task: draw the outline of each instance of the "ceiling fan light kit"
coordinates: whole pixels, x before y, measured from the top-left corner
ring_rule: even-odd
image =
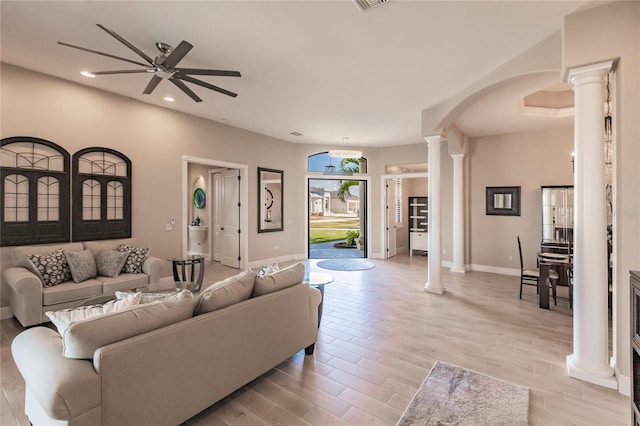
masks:
[[[236,71],[206,69],[178,68],[178,64],[194,46],[184,40],[175,48],[166,43],[160,42],[154,43],[160,54],[153,59],[124,38],[105,26],[98,24],[96,25],[123,44],[147,62],[145,63],[74,45],[58,41],[60,45],[108,57],[142,66],[142,69],[117,70],[109,71],[83,71],[82,75],[89,77],[101,75],[141,73],[154,74],[142,93],[150,95],[164,78],[172,83],[196,102],[203,101],[183,82],[187,82],[236,98],[236,93],[230,91],[191,76],[200,75],[234,77],[241,77],[240,72]]]

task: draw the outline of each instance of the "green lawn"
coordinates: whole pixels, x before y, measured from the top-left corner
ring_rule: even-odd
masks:
[[[310,223],[309,236],[310,243],[318,243],[336,241],[341,241],[345,240],[347,231],[352,230],[360,230],[359,220],[346,220],[348,221],[314,223],[313,221]]]

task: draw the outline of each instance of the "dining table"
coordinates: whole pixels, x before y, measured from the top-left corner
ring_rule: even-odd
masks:
[[[545,309],[549,309],[549,271],[554,267],[561,267],[572,268],[573,260],[571,255],[567,254],[546,252],[538,253],[539,275],[539,307]]]

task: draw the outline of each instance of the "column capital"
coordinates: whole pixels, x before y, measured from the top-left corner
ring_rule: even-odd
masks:
[[[441,134],[436,134],[438,135],[425,136],[424,138],[427,143],[427,144],[431,144],[440,143],[443,141],[443,138]]]
[[[454,160],[457,159],[463,159],[467,156],[466,155],[465,153],[459,153],[457,154],[450,154],[450,155]]]
[[[581,66],[573,68],[569,70],[567,80],[571,83],[575,85],[583,79],[600,78],[608,73],[612,69],[613,65],[613,60],[603,62]]]

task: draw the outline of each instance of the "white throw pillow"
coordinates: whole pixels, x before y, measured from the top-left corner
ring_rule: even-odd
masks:
[[[141,293],[131,293],[120,300],[114,300],[101,305],[92,305],[56,311],[47,311],[45,314],[57,328],[60,335],[63,335],[69,326],[73,323],[119,310],[139,304],[141,297]]]

